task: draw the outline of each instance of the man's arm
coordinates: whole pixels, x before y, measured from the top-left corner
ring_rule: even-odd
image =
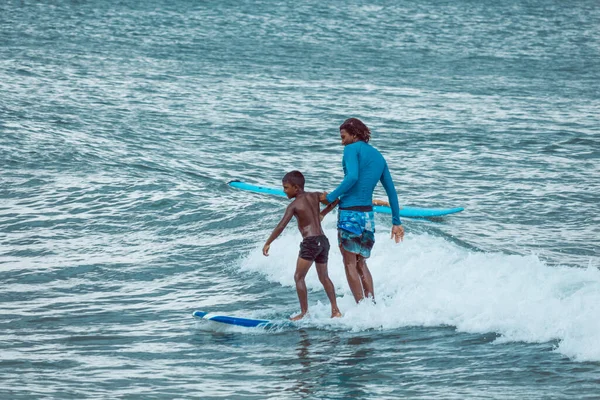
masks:
[[[282,218],[273,231],[267,240],[263,248],[263,254],[268,257],[268,252],[271,244],[283,231],[293,216],[295,208],[294,202],[292,202],[287,208]]]
[[[380,180],[387,194],[391,210],[392,210],[392,221],[393,225],[401,225],[401,222],[399,214],[399,204],[396,190],[388,167],[386,162]]]
[[[380,180],[388,196],[388,198],[392,212],[392,221],[393,225],[391,234],[391,238],[395,239],[396,243],[403,240],[404,234],[404,229],[401,225],[401,222],[399,214],[399,204],[397,195],[391,175],[388,167],[386,162],[386,164]]]
[[[326,200],[327,204],[332,202],[350,190],[358,180],[358,165],[359,167],[358,158],[358,146],[346,145],[344,149],[344,153],[343,157],[346,170],[346,174],[340,185],[332,192],[326,195]]]

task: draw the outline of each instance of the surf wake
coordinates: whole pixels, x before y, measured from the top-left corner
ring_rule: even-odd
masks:
[[[600,361],[600,269],[592,265],[580,268],[548,266],[535,255],[523,256],[470,251],[436,236],[425,234],[408,234],[402,244],[395,244],[389,237],[388,231],[376,233],[376,244],[368,264],[374,279],[377,303],[356,305],[347,285],[340,253],[337,244],[335,227],[329,225],[324,229],[332,244],[328,269],[335,286],[339,305],[344,317],[338,320],[329,319],[329,305],[309,299],[312,322],[327,327],[355,330],[388,329],[409,326],[454,326],[459,332],[478,333],[496,332],[499,336],[495,342],[510,342],[515,341],[537,343],[558,341],[556,351],[576,361]],[[242,260],[240,270],[260,273],[270,281],[295,288],[293,277],[300,235],[290,229],[272,245],[269,258],[261,254],[262,243]],[[323,291],[313,266],[305,281],[310,292]]]

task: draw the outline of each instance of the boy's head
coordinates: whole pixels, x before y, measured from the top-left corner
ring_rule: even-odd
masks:
[[[292,198],[296,196],[298,192],[304,190],[305,179],[303,175],[300,171],[295,170],[288,173],[283,177],[282,182],[283,187],[286,194],[288,198]]]

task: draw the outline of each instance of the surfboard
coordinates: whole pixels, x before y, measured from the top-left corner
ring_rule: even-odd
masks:
[[[245,318],[229,316],[214,314],[201,311],[194,311],[192,315],[196,318],[225,324],[252,328],[256,327],[263,328],[269,328],[275,326],[275,323],[271,321],[262,319],[257,319]]]
[[[449,208],[423,208],[404,206],[400,206],[400,217],[417,218],[439,217],[460,212],[465,209],[461,207]],[[241,181],[234,180],[227,183],[231,186],[231,187],[255,193],[271,195],[282,197],[287,197],[283,190],[267,187],[249,184]],[[378,213],[391,214],[392,212],[390,207],[386,206],[373,206],[373,210]]]

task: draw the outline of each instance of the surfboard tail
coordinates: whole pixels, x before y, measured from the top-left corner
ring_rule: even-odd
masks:
[[[271,321],[267,320],[236,317],[214,314],[206,312],[200,311],[194,311],[192,315],[197,318],[210,321],[217,322],[225,324],[238,326],[245,327],[268,327],[272,325]]]

